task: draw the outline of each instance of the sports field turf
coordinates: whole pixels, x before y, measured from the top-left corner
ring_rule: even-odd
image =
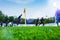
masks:
[[[29,27],[0,27],[0,40],[60,40],[60,27],[31,27],[27,26]]]

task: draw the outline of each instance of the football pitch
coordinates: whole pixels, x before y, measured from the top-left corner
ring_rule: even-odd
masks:
[[[53,27],[44,26],[38,27],[40,26],[35,27],[35,26],[30,27],[29,26],[25,27],[0,27],[0,40],[60,40],[60,27],[59,27],[54,26],[56,27],[51,26]]]

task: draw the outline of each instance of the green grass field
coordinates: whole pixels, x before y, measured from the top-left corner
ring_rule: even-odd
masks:
[[[0,27],[0,40],[60,40],[60,27]]]

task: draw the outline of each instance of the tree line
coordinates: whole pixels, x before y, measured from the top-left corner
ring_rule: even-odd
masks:
[[[13,17],[15,16],[10,16],[4,15],[2,11],[0,11],[0,24],[2,22],[7,24],[9,22],[17,23],[18,25],[17,20],[18,22],[17,18]],[[51,17],[49,18],[44,18],[46,24],[47,23],[54,23],[55,21],[55,17]],[[25,22],[24,23],[24,18],[21,18],[19,22],[19,24],[24,24]],[[35,24],[36,19],[32,19],[35,20],[31,22],[31,24]]]

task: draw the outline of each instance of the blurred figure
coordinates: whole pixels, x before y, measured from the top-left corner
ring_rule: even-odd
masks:
[[[22,15],[22,14],[18,17],[19,21],[20,19]]]
[[[16,19],[17,26],[20,22],[22,14]]]
[[[9,20],[7,20],[6,23],[6,28],[8,26]]]
[[[59,8],[56,12],[55,17],[56,15],[56,20],[55,18],[57,26],[59,26],[58,21],[59,23],[60,17],[60,10]]]
[[[1,24],[1,28],[3,26],[3,22],[1,20],[0,26]]]
[[[44,18],[43,17],[39,20],[41,21],[40,24],[43,24],[44,27]]]
[[[37,18],[36,21],[36,25],[37,27],[39,23],[37,22],[39,22],[39,18]]]
[[[58,27],[59,25],[59,23],[58,23],[60,19],[60,16],[56,16],[56,23]]]

